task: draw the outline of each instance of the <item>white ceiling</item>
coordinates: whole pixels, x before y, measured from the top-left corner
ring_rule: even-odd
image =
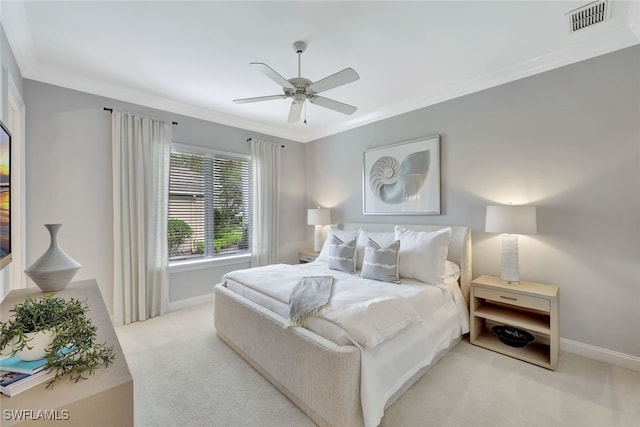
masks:
[[[134,2],[112,1],[2,1],[2,22],[23,77],[164,110],[305,142],[459,96],[640,43],[640,2],[610,1],[607,21],[571,34],[566,13],[590,1],[528,1],[316,2],[302,1],[290,2],[144,1]],[[291,44],[300,39],[309,45],[302,57],[302,76],[315,81],[350,66],[360,74],[359,81],[322,93],[326,96],[359,107],[351,117],[307,103],[307,123],[287,124],[289,99],[237,105],[232,99],[283,93],[279,86],[249,66],[249,62],[265,62],[286,78],[297,76],[297,56]]]

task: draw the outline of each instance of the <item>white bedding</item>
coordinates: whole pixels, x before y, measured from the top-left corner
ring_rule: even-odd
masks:
[[[361,397],[365,426],[370,427],[378,425],[384,414],[385,406],[390,397],[402,387],[404,383],[421,369],[430,365],[439,354],[458,340],[462,333],[468,332],[468,313],[461,293],[456,283],[436,286],[413,280],[403,279],[401,285],[360,278],[357,274],[350,274],[328,269],[327,264],[318,261],[309,264],[293,265],[273,265],[228,273],[223,280],[228,288],[269,309],[283,317],[287,317],[289,296],[293,288],[302,277],[321,275],[331,275],[335,278],[333,294],[329,306],[318,318],[313,320],[307,327],[320,335],[341,345],[349,342],[361,348]]]

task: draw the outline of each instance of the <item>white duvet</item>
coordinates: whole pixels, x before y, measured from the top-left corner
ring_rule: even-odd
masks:
[[[328,270],[323,262],[304,265],[291,265],[281,264],[236,271],[227,274],[224,278],[233,280],[287,304],[293,288],[304,277],[323,275],[332,275],[335,279],[331,298],[328,307],[318,315],[341,326],[354,342],[368,349],[372,349],[381,343],[391,338],[413,323],[420,322],[435,308],[439,307],[446,300],[451,298],[451,290],[445,286],[434,286],[415,281],[406,281],[401,285],[361,278],[357,275],[344,273],[336,270]]]
[[[468,314],[464,300],[457,284],[436,286],[413,280],[402,279],[401,285],[360,278],[357,274],[350,274],[328,269],[326,263],[317,261],[309,264],[295,265],[278,264],[227,273],[223,279],[236,282],[286,304],[294,287],[303,277],[325,275],[331,275],[335,278],[331,299],[327,308],[320,313],[321,317],[342,327],[353,343],[362,350],[361,365],[361,397],[365,427],[373,427],[378,425],[384,414],[385,404],[404,383],[421,369],[433,363],[440,353],[458,340],[462,333],[468,332]]]

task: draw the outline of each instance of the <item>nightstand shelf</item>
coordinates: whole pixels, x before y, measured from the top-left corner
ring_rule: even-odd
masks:
[[[481,276],[472,281],[471,292],[471,312],[470,343],[550,369],[556,369],[558,360],[559,344],[559,290],[557,286],[523,281],[517,284],[507,284],[492,276]],[[526,330],[535,336],[535,341],[523,347],[513,347],[502,342],[492,333],[491,328],[496,325],[508,325]]]
[[[489,320],[499,324],[507,324],[533,332],[549,335],[550,333],[549,316],[538,313],[522,311],[515,311],[512,309],[489,303],[487,303],[475,310],[475,316]]]
[[[538,342],[533,342],[524,347],[514,347],[506,345],[489,331],[484,331],[481,335],[476,338],[474,344],[527,362],[550,368],[549,363],[550,357],[549,346]]]

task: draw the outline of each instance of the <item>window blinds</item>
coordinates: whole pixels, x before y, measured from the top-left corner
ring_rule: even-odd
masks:
[[[250,252],[250,243],[251,205],[250,201],[251,185],[250,163],[248,158],[226,154],[210,153],[196,153],[177,150],[173,150],[171,155],[169,201],[169,228],[168,232],[170,260],[207,257]]]

